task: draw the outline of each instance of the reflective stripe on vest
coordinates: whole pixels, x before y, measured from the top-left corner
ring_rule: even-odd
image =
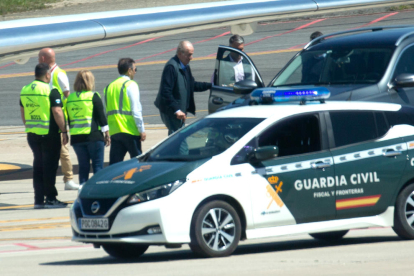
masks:
[[[54,88],[56,88],[59,92],[61,96],[62,102],[63,103],[62,110],[65,117],[66,122],[68,117],[67,118],[66,106],[67,100],[64,95],[62,89],[59,84],[58,77],[59,73],[61,72],[65,74],[67,77],[66,71],[63,70],[59,67],[57,65],[53,71],[52,82]]]
[[[51,112],[50,109],[51,105],[49,95],[50,97],[50,89],[49,85],[43,82],[35,80],[31,83],[23,87],[20,94],[20,99],[22,103],[24,109],[25,127],[26,127],[25,131],[39,135],[47,135],[49,132],[50,120],[50,116]]]
[[[90,134],[91,132],[92,121],[93,111],[93,102],[92,102],[95,92],[89,91],[84,91],[78,92],[71,93],[67,99],[67,112],[69,121],[70,135]]]
[[[127,88],[132,82],[131,80],[127,80],[123,77],[119,77],[105,88],[104,92],[108,121],[109,130],[109,134],[112,135],[119,133],[125,133],[137,136],[141,135],[140,134],[136,125],[135,121],[131,107],[130,101],[127,95]]]

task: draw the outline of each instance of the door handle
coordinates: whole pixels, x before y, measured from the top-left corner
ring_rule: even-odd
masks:
[[[402,154],[402,152],[400,151],[395,151],[392,149],[388,149],[382,154],[386,157],[392,157],[397,156]]]
[[[215,104],[219,105],[223,104],[223,99],[220,97],[216,97],[212,99],[212,102]]]
[[[311,165],[312,169],[321,169],[326,168],[331,166],[331,164],[329,163],[325,163],[320,161],[312,164]]]

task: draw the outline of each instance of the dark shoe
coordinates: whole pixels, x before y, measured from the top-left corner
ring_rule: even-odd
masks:
[[[41,209],[45,208],[45,204],[43,203],[39,204],[34,204],[34,209]]]
[[[68,204],[64,202],[62,202],[56,199],[52,200],[46,200],[44,207],[45,208],[66,208]]]

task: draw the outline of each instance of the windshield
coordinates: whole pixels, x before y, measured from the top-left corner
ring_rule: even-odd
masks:
[[[186,127],[165,141],[152,151],[149,154],[146,158],[147,161],[189,161],[202,159],[211,157],[222,153],[263,120],[260,118],[205,118]]]
[[[293,60],[289,65],[278,77],[271,86],[304,85],[349,84],[370,84],[377,83],[383,76],[392,54],[392,49],[384,48],[341,48],[339,49],[304,51]]]

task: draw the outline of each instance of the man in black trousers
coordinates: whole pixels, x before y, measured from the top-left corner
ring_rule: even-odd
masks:
[[[178,44],[176,55],[167,62],[163,71],[159,91],[157,97],[154,103],[160,112],[161,119],[168,129],[168,134],[171,134],[184,126],[188,111],[189,112],[195,115],[196,108],[194,98],[194,92],[201,92],[211,88],[211,83],[195,81],[190,68],[189,63],[192,59],[194,52],[194,48],[190,41],[182,41]]]
[[[60,201],[56,197],[58,193],[55,186],[56,182],[56,175],[59,163],[61,143],[67,144],[68,142],[64,115],[62,111],[62,100],[59,91],[55,88],[50,90],[49,83],[51,76],[48,63],[39,63],[35,69],[35,80],[22,88],[20,96],[20,108],[22,120],[27,134],[28,143],[34,155],[33,170],[34,204],[34,209],[49,208],[64,208],[68,204]]]

